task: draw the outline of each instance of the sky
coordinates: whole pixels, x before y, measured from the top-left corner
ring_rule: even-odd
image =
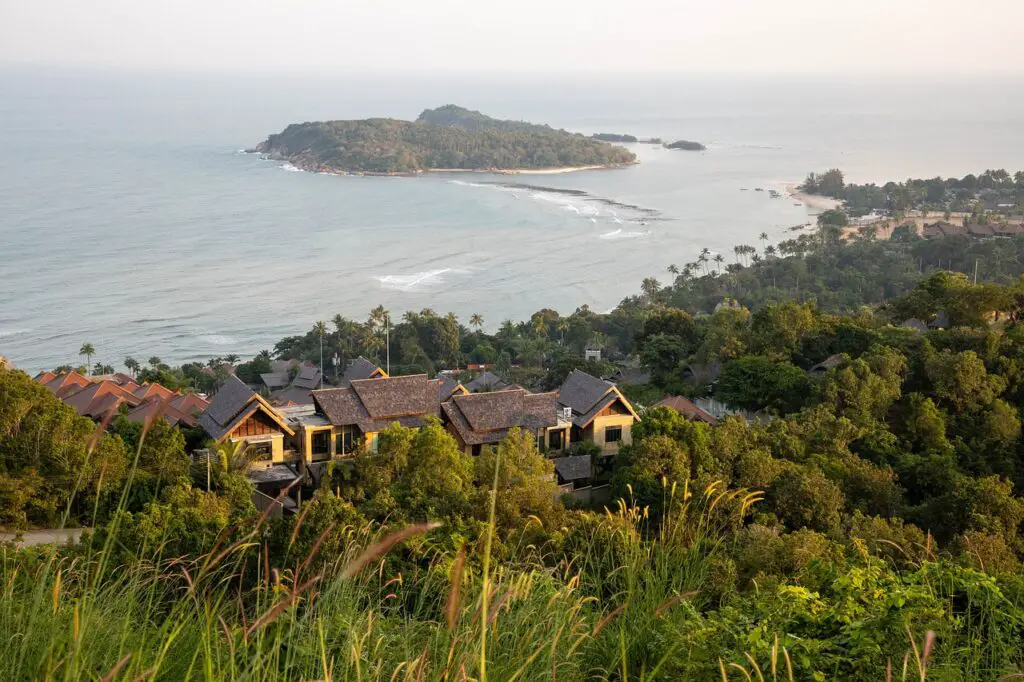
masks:
[[[1024,42],[1018,34],[1024,20],[1024,0],[651,0],[361,0],[0,0],[0,65],[44,65],[138,69],[253,71],[279,70],[386,71],[465,71],[617,73],[914,73],[966,74],[1024,72]]]

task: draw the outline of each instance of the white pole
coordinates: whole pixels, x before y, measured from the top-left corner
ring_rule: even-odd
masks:
[[[390,343],[389,339],[390,321],[390,317],[389,313],[386,313],[386,371],[389,376],[391,372],[390,367]]]

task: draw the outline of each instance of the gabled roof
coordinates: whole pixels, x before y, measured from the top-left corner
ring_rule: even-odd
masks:
[[[573,423],[580,428],[585,428],[602,410],[619,401],[635,419],[640,419],[631,404],[612,383],[592,376],[579,370],[573,370],[562,384],[558,394],[558,404],[572,409]]]
[[[170,390],[159,384],[146,383],[134,390],[134,395],[141,400],[147,400],[154,397],[158,397],[162,399],[168,399],[175,395],[175,392]]]
[[[360,356],[348,363],[340,381],[340,386],[347,387],[353,380],[360,380],[376,378],[387,378],[388,374],[380,367],[365,358]]]
[[[281,372],[273,372],[260,374],[261,380],[266,387],[271,390],[282,388],[288,385],[288,373],[286,370]]]
[[[559,477],[565,481],[571,481],[587,479],[592,476],[592,458],[589,456],[568,456],[553,459],[555,470]]]
[[[440,381],[429,379],[425,374],[351,381],[350,387],[312,391],[312,397],[317,407],[335,426],[356,425],[364,432],[378,431],[394,422],[413,428],[421,426],[425,417],[439,415]]]
[[[174,400],[166,401],[158,397],[154,397],[142,403],[125,414],[125,418],[130,421],[144,423],[151,421],[159,414],[163,419],[173,426],[182,425],[191,428],[197,425],[198,421],[197,414],[179,408],[174,405]]]
[[[821,362],[811,367],[809,373],[818,374],[824,373],[831,369],[841,366],[845,362],[846,358],[843,354],[833,354]]]
[[[207,409],[210,402],[194,393],[186,393],[181,395],[176,396],[171,399],[171,406],[178,410],[191,414],[199,415]]]
[[[531,394],[521,389],[486,393],[459,395],[442,404],[442,410],[465,444],[471,445],[499,442],[511,428],[522,428],[531,432],[558,425],[557,395],[553,393]]]
[[[126,391],[112,381],[101,381],[90,385],[75,392],[64,399],[65,403],[75,409],[79,415],[98,419],[104,416],[112,409],[116,409],[116,405],[125,402],[132,406],[139,404],[140,400],[132,394]]]
[[[54,373],[49,371],[43,371],[38,374],[34,377],[34,381],[44,385],[56,378],[58,376]]]
[[[440,402],[445,402],[450,399],[453,395],[464,395],[470,392],[464,386],[449,374],[439,375],[438,379],[440,382]]]
[[[273,392],[271,396],[271,403],[275,405],[286,405],[290,404],[297,405],[312,405],[313,401],[311,389],[298,387],[293,385]]]
[[[654,404],[652,407],[666,407],[679,413],[691,421],[698,421],[713,425],[717,423],[717,419],[711,414],[683,396],[669,396]]]
[[[83,388],[89,386],[92,382],[86,377],[75,371],[71,371],[64,374],[53,376],[52,373],[47,373],[51,378],[43,384],[46,388],[59,397],[68,393],[70,388]]]
[[[905,328],[920,332],[924,332],[928,331],[928,326],[921,320],[917,318],[908,318],[900,327]]]
[[[498,391],[508,386],[501,378],[489,371],[486,371],[481,374],[465,385],[466,389],[471,393],[475,393],[491,391]]]
[[[298,373],[292,383],[293,387],[311,390],[319,388],[322,382],[322,373],[318,367],[303,366]]]
[[[236,377],[230,376],[224,383],[200,418],[199,423],[214,440],[220,441],[246,419],[257,412],[261,411],[279,426],[282,432],[292,436],[295,432],[289,427],[284,419],[273,407]]]

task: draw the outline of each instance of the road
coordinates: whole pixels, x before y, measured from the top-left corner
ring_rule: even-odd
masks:
[[[47,544],[66,544],[69,539],[73,541],[77,542],[81,535],[84,529],[80,528],[71,528],[67,529],[45,529],[25,531],[22,535],[21,539],[17,544],[20,546],[33,546]],[[16,534],[4,532],[0,534],[0,542],[6,542],[15,540]]]

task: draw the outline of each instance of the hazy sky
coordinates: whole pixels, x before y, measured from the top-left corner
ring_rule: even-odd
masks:
[[[1024,71],[1024,0],[385,0],[0,0],[0,63],[243,70],[286,69],[375,69],[630,72],[852,72],[897,71],[962,72]]]

